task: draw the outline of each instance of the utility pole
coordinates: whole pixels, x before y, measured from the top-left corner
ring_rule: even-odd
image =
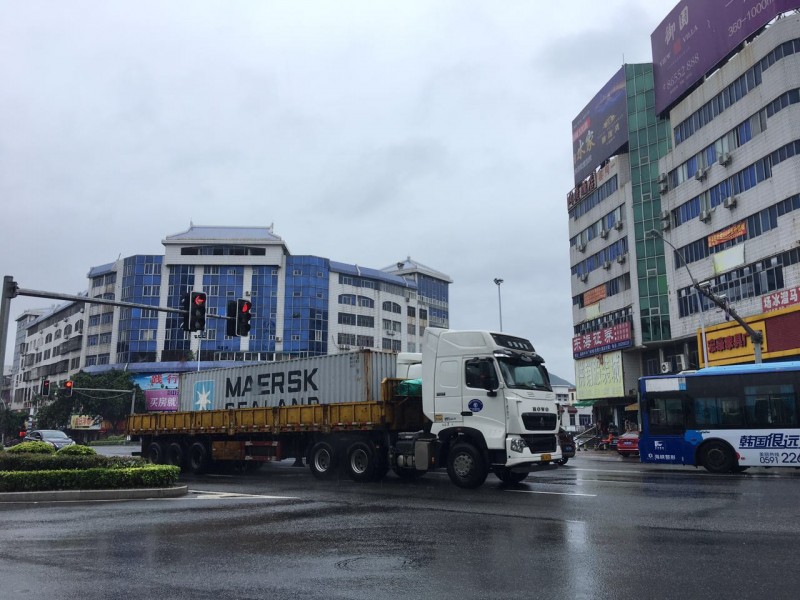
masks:
[[[727,298],[714,294],[709,283],[699,284],[692,274],[684,257],[658,230],[650,230],[647,234],[648,237],[658,237],[671,248],[675,251],[689,275],[694,289],[707,298],[718,307],[723,310],[725,314],[736,321],[747,333],[750,337],[754,348],[754,362],[759,365],[762,361],[762,350],[763,336],[762,332],[755,330],[739,316],[737,312],[731,307]],[[703,350],[705,358],[707,354],[705,339],[703,339],[704,346]],[[705,360],[707,365],[707,357]]]

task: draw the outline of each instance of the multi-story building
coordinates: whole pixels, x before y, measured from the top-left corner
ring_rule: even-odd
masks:
[[[573,345],[579,405],[595,406],[596,416],[622,424],[639,376],[693,369],[708,365],[752,362],[757,359],[752,339],[732,314],[763,334],[762,359],[768,361],[800,356],[800,234],[794,214],[800,207],[800,18],[796,11],[775,18],[775,6],[750,20],[737,19],[747,3],[718,7],[716,3],[681,0],[652,35],[653,64],[625,65],[573,123],[576,187],[569,195],[574,331]],[[702,293],[703,287],[733,310],[724,310]],[[724,25],[727,21],[740,23],[733,36]]]
[[[189,370],[188,359],[219,365],[221,361],[265,361],[344,352],[360,348],[417,352],[427,325],[449,326],[448,276],[407,258],[381,270],[332,261],[326,258],[290,254],[284,241],[269,227],[190,227],[187,231],[164,238],[165,255],[135,255],[89,269],[87,297],[138,305],[134,307],[91,303],[72,303],[34,319],[19,317],[15,363],[21,358],[15,393],[19,409],[36,398],[42,378],[63,377],[82,369],[124,366],[130,370],[154,370],[158,362],[165,371]],[[207,293],[207,315],[205,332],[189,334],[182,329],[182,316],[159,308],[181,308],[181,296],[191,290]],[[247,337],[227,336],[228,303],[245,297],[252,302],[251,332]],[[81,311],[80,323],[61,322],[69,311]],[[71,324],[69,348],[61,337]],[[82,338],[73,336],[82,330]]]

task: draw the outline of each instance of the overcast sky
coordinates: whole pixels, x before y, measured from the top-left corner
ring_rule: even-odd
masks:
[[[573,382],[570,271],[566,195],[573,183],[571,121],[624,63],[651,62],[650,34],[678,0],[362,1],[71,1],[0,0],[0,192],[3,228],[0,237],[0,275],[12,275],[22,288],[72,294],[86,290],[88,268],[136,254],[163,254],[162,239],[194,225],[273,226],[293,254],[308,254],[379,269],[408,257],[450,275],[450,327],[499,329],[498,289],[492,280],[500,276],[503,331],[529,338],[554,373]],[[5,364],[12,363],[15,319],[27,308],[52,306],[52,301],[18,296],[13,301]]]

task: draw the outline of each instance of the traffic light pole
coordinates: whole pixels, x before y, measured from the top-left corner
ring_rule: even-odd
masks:
[[[18,296],[22,296],[71,301],[83,303],[135,308],[183,315],[188,317],[190,311],[180,308],[172,308],[112,300],[100,298],[90,298],[86,296],[73,295],[20,288],[11,276],[4,276],[2,294],[0,301],[0,371],[4,363],[9,321],[10,305],[10,300]],[[231,321],[235,321],[236,317],[209,314],[205,317]]]
[[[712,291],[710,285],[703,285],[699,284],[692,274],[682,254],[657,230],[650,230],[647,235],[651,237],[658,237],[675,251],[687,271],[692,282],[692,287],[699,293],[707,298],[719,308],[723,310],[726,315],[734,319],[746,332],[750,337],[752,341],[754,349],[754,362],[759,365],[762,361],[762,350],[763,336],[762,332],[755,330],[746,322],[742,319],[729,303],[727,299],[719,296]]]

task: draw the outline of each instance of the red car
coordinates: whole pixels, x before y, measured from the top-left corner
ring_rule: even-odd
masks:
[[[639,442],[639,431],[629,431],[620,436],[618,439],[616,448],[618,453],[623,456],[631,456],[639,454],[638,442]]]

